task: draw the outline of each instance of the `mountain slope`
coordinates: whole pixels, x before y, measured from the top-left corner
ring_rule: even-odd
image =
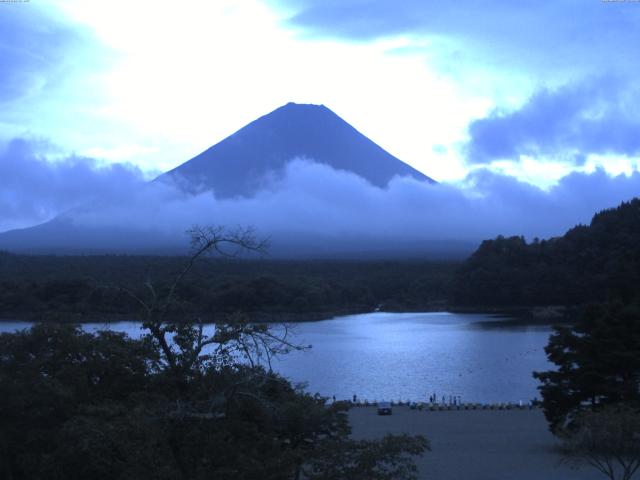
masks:
[[[160,176],[158,180],[173,179],[186,190],[197,189],[213,189],[218,199],[239,196],[250,196],[283,172],[287,162],[298,157],[309,158],[316,162],[329,165],[335,169],[349,171],[362,177],[374,185],[384,188],[394,176],[409,176],[422,181],[433,182],[433,180],[393,156],[363,135],[325,106],[290,103],[256,120],[197,156],[176,168]]]
[[[243,205],[263,187],[268,187],[268,194],[278,195],[280,186],[276,180],[287,173],[289,181],[295,183],[290,196],[278,197],[274,213],[295,205],[317,214],[318,200],[299,197],[308,189],[294,187],[302,180],[290,177],[290,161],[300,157],[330,166],[332,170],[353,173],[374,186],[385,187],[394,176],[413,178],[429,184],[432,180],[385,151],[324,106],[294,104],[290,103],[258,119],[191,160],[160,176],[154,181],[123,192],[116,198],[101,198],[66,212],[44,224],[0,234],[0,249],[43,253],[144,252],[182,252],[189,241],[183,232],[194,224],[255,225],[254,207]],[[301,228],[300,222],[288,217],[280,220],[267,209],[259,219],[260,234],[273,238],[272,255],[291,257],[346,257],[411,256],[424,254],[447,255],[452,251],[468,253],[471,248],[468,243],[434,242],[426,244],[424,238],[406,238],[402,231],[385,232],[381,237],[367,229],[363,232],[349,230],[353,222],[336,222],[343,226],[318,228],[313,221]],[[366,200],[357,212],[349,211],[345,214],[364,217],[372,211]],[[350,190],[365,182],[351,181],[340,185],[342,194],[355,193]],[[342,207],[354,207],[340,194],[343,204],[333,205],[330,201],[327,208],[340,212]],[[323,195],[328,187],[318,180]]]

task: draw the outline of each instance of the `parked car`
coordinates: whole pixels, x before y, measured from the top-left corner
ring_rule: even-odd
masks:
[[[392,415],[392,411],[391,404],[388,402],[379,402],[378,405],[377,411],[378,415]]]

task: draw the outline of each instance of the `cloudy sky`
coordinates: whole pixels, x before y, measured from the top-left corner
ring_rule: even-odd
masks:
[[[141,178],[150,178],[187,160],[258,117],[290,101],[326,105],[388,151],[435,179],[462,188],[480,175],[501,175],[549,193],[577,175],[595,175],[599,182],[623,174],[637,179],[640,142],[640,83],[636,82],[640,44],[640,3],[632,1],[570,0],[505,2],[501,0],[262,0],[215,0],[109,2],[102,0],[31,1],[0,3],[0,171],[5,181],[0,190],[1,230],[44,219],[70,206],[90,193],[108,194]],[[38,192],[36,201],[14,193],[19,190]]]

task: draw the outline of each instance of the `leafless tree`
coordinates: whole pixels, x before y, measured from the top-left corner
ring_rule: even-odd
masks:
[[[268,240],[259,240],[251,228],[229,230],[219,226],[195,226],[187,232],[191,239],[191,249],[188,259],[166,288],[158,289],[149,278],[145,284],[147,294],[144,298],[128,289],[124,291],[139,304],[142,314],[142,327],[148,331],[148,337],[158,346],[166,367],[182,376],[201,373],[203,369],[234,364],[241,358],[253,366],[264,363],[270,370],[272,356],[306,348],[295,344],[290,339],[289,328],[285,325],[275,328],[269,325],[251,323],[242,314],[236,314],[228,318],[226,322],[215,324],[213,333],[205,334],[205,326],[200,318],[191,319],[175,318],[178,304],[177,290],[199,259],[208,255],[231,258],[247,252],[262,255],[266,254],[269,244]]]

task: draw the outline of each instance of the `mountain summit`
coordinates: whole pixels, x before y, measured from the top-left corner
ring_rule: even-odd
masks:
[[[409,176],[419,180],[434,183],[431,179],[387,152],[323,105],[289,103],[259,118],[197,156],[174,169],[160,176],[158,180],[170,178],[185,188],[212,189],[217,197],[250,196],[267,184],[270,179],[283,173],[287,163],[295,158],[304,158],[328,165],[337,170],[349,171],[358,175],[377,187],[385,187],[394,176]]]
[[[308,256],[351,256],[410,255],[427,250],[435,254],[452,248],[450,242],[444,246],[426,242],[432,229],[425,226],[426,236],[407,235],[404,228],[414,228],[416,221],[403,207],[403,187],[388,190],[389,197],[369,194],[372,189],[385,187],[394,176],[414,178],[428,186],[432,180],[385,151],[324,106],[290,103],[256,120],[194,158],[145,185],[122,192],[117,197],[99,198],[70,210],[43,224],[28,228],[0,233],[0,249],[18,251],[67,253],[126,252],[146,253],[183,252],[188,241],[183,232],[194,224],[239,225],[252,226],[273,240],[272,253],[283,257]],[[301,158],[331,167],[334,172],[326,172],[314,195],[306,195],[308,187],[294,189],[290,183],[277,181],[286,175],[288,162]],[[365,180],[343,179],[337,172],[348,172]],[[299,186],[306,178],[290,176],[287,181]],[[262,191],[265,195],[256,203],[256,194]],[[392,214],[380,214],[381,208]],[[375,216],[376,222],[366,219]]]

